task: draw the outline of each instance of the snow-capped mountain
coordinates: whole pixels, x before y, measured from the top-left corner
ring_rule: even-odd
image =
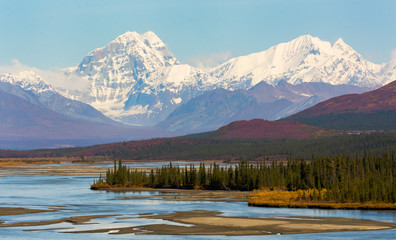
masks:
[[[205,90],[204,86],[210,86],[214,83],[209,84],[210,75],[188,65],[182,65],[169,51],[164,43],[153,32],[148,32],[141,35],[135,32],[127,32],[117,38],[106,46],[95,50],[87,55],[77,67],[66,69],[63,74],[76,74],[86,79],[91,83],[89,89],[80,91],[71,91],[59,89],[65,96],[82,101],[91,105],[113,119],[120,120],[127,123],[142,125],[152,125],[165,118],[179,104],[184,100],[189,99]]]
[[[276,84],[281,81],[286,81],[292,84],[296,84],[304,82],[320,82],[329,83],[333,85],[345,84],[370,87],[383,85],[385,80],[379,74],[383,66],[369,62],[356,52],[340,38],[332,46],[330,43],[308,35],[303,35],[289,42],[279,44],[265,51],[231,59],[219,66],[211,70],[210,75],[220,80],[222,86],[228,89],[248,88],[253,86],[262,81],[272,84]]]
[[[89,81],[89,89],[74,90],[58,89],[65,96],[90,104],[110,118],[131,124],[142,125],[153,125],[163,120],[179,106],[200,95],[207,91],[222,88],[227,90],[248,89],[263,81],[272,85],[276,85],[283,80],[294,85],[305,82],[321,82],[336,85],[344,84],[367,87],[380,86],[391,80],[393,71],[385,71],[385,65],[378,65],[367,61],[340,39],[333,44],[308,35],[301,36],[289,42],[279,44],[265,51],[231,59],[223,64],[208,71],[201,70],[179,62],[167,48],[165,44],[152,32],[141,34],[134,32],[126,32],[115,39],[106,46],[95,50],[88,54],[78,66],[64,70],[64,74],[75,74]]]
[[[0,75],[0,82],[6,82],[20,87],[27,91],[29,91],[36,95],[41,94],[52,94],[57,93],[55,89],[50,85],[45,82],[38,74],[32,71],[24,71],[17,74],[13,74],[9,73]]]
[[[54,92],[59,92],[65,97],[83,102],[92,106],[108,117],[125,123],[138,125],[153,126],[166,119],[178,108],[192,99],[210,91],[221,88],[229,91],[254,89],[261,81],[275,87],[283,82],[295,85],[310,82],[327,83],[333,85],[338,85],[342,84],[365,87],[371,87],[380,86],[393,80],[396,76],[396,64],[392,63],[380,65],[372,63],[366,60],[340,39],[333,44],[308,35],[304,35],[286,43],[282,43],[261,52],[234,58],[212,69],[205,71],[179,62],[172,54],[164,43],[152,32],[141,34],[134,32],[125,32],[107,45],[90,52],[79,65],[61,71],[64,75],[80,77],[82,82],[88,82],[88,88],[72,89],[56,86],[56,90],[47,84],[38,76],[25,73],[16,77],[6,76],[2,78],[40,96],[53,95]],[[286,99],[294,104],[276,114],[275,118],[285,116],[300,110],[317,102],[337,95],[321,93],[319,98],[315,96],[316,89],[309,95],[299,90],[294,93],[290,91],[269,91],[270,88],[257,87],[252,93],[257,101],[266,103]],[[234,106],[238,102],[234,102],[230,105]],[[324,92],[332,90],[326,88]],[[266,110],[272,113],[271,109]]]
[[[110,119],[98,111],[88,104],[66,98],[57,92],[52,86],[47,83],[36,73],[32,71],[25,71],[17,74],[6,74],[0,75],[0,90],[18,97],[34,105],[45,108],[69,117],[103,123],[112,124],[116,124],[116,122]]]

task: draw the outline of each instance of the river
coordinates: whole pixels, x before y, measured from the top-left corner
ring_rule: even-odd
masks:
[[[112,217],[94,219],[95,224],[72,225],[71,223],[61,223],[48,226],[22,227],[0,227],[0,239],[132,239],[248,239],[331,239],[393,239],[396,235],[396,229],[376,231],[346,232],[309,234],[230,237],[226,236],[192,236],[136,235],[132,234],[116,235],[105,233],[91,233],[77,234],[67,233],[68,229],[40,231],[24,231],[28,229],[65,228],[72,228],[72,230],[85,230],[107,228],[134,226],[157,223],[178,224],[163,220],[155,219],[133,218],[145,213],[165,214],[177,211],[202,210],[211,210],[223,212],[223,216],[268,217],[275,217],[279,218],[293,216],[328,217],[338,217],[368,219],[389,222],[396,222],[396,211],[390,211],[330,210],[265,208],[248,207],[246,202],[221,202],[169,201],[146,199],[120,199],[116,197],[133,196],[154,196],[160,192],[117,193],[101,191],[93,191],[88,188],[92,182],[92,178],[72,176],[24,175],[5,175],[0,177],[0,207],[17,207],[43,209],[48,209],[50,205],[55,208],[68,209],[57,212],[51,212],[35,214],[0,216],[0,221],[7,223],[59,219],[73,216],[118,214],[128,218]]]

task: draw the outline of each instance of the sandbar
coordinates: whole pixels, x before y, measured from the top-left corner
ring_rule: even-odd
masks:
[[[185,226],[177,225],[157,224],[129,227],[75,231],[69,233],[99,233],[120,234],[132,234],[167,235],[218,235],[237,236],[260,235],[294,234],[330,232],[349,231],[363,231],[382,230],[396,228],[396,223],[381,222],[362,219],[334,218],[316,217],[270,218],[231,217],[221,216],[220,212],[214,211],[197,210],[193,211],[185,211],[162,215],[143,216],[140,218],[153,219],[161,219],[188,225]]]
[[[32,209],[17,207],[0,207],[0,216],[14,215],[31,214],[41,213],[48,212],[55,212],[59,210],[54,209]]]
[[[120,215],[116,215],[112,214],[113,215],[97,215],[79,216],[75,216],[67,218],[57,219],[51,220],[47,220],[32,222],[24,222],[8,223],[0,222],[0,227],[24,227],[29,226],[27,227],[34,226],[44,226],[53,224],[64,223],[81,224],[85,224],[93,219],[100,218],[104,218],[108,217],[119,216]]]

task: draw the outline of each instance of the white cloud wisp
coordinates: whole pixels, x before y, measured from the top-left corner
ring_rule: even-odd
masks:
[[[225,62],[231,58],[232,58],[232,55],[230,51],[226,51],[228,52],[214,53],[204,54],[196,56],[187,60],[186,61],[187,64],[191,65],[200,69],[205,70],[215,67]]]

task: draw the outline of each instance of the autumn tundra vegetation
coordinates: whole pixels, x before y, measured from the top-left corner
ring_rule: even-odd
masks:
[[[212,163],[208,167],[202,162],[198,168],[192,165],[183,167],[170,163],[166,166],[148,172],[141,170],[129,168],[120,161],[114,164],[114,168],[107,171],[106,176],[102,177],[95,181],[91,188],[96,189],[116,187],[136,187],[191,189],[222,190],[256,190],[250,197],[250,206],[310,207],[347,208],[396,209],[396,175],[396,154],[385,152],[381,154],[348,155],[342,155],[322,157],[312,156],[311,160],[307,162],[304,158],[296,159],[290,159],[286,162],[258,163],[250,163],[243,161],[234,166],[222,167],[218,164]]]

